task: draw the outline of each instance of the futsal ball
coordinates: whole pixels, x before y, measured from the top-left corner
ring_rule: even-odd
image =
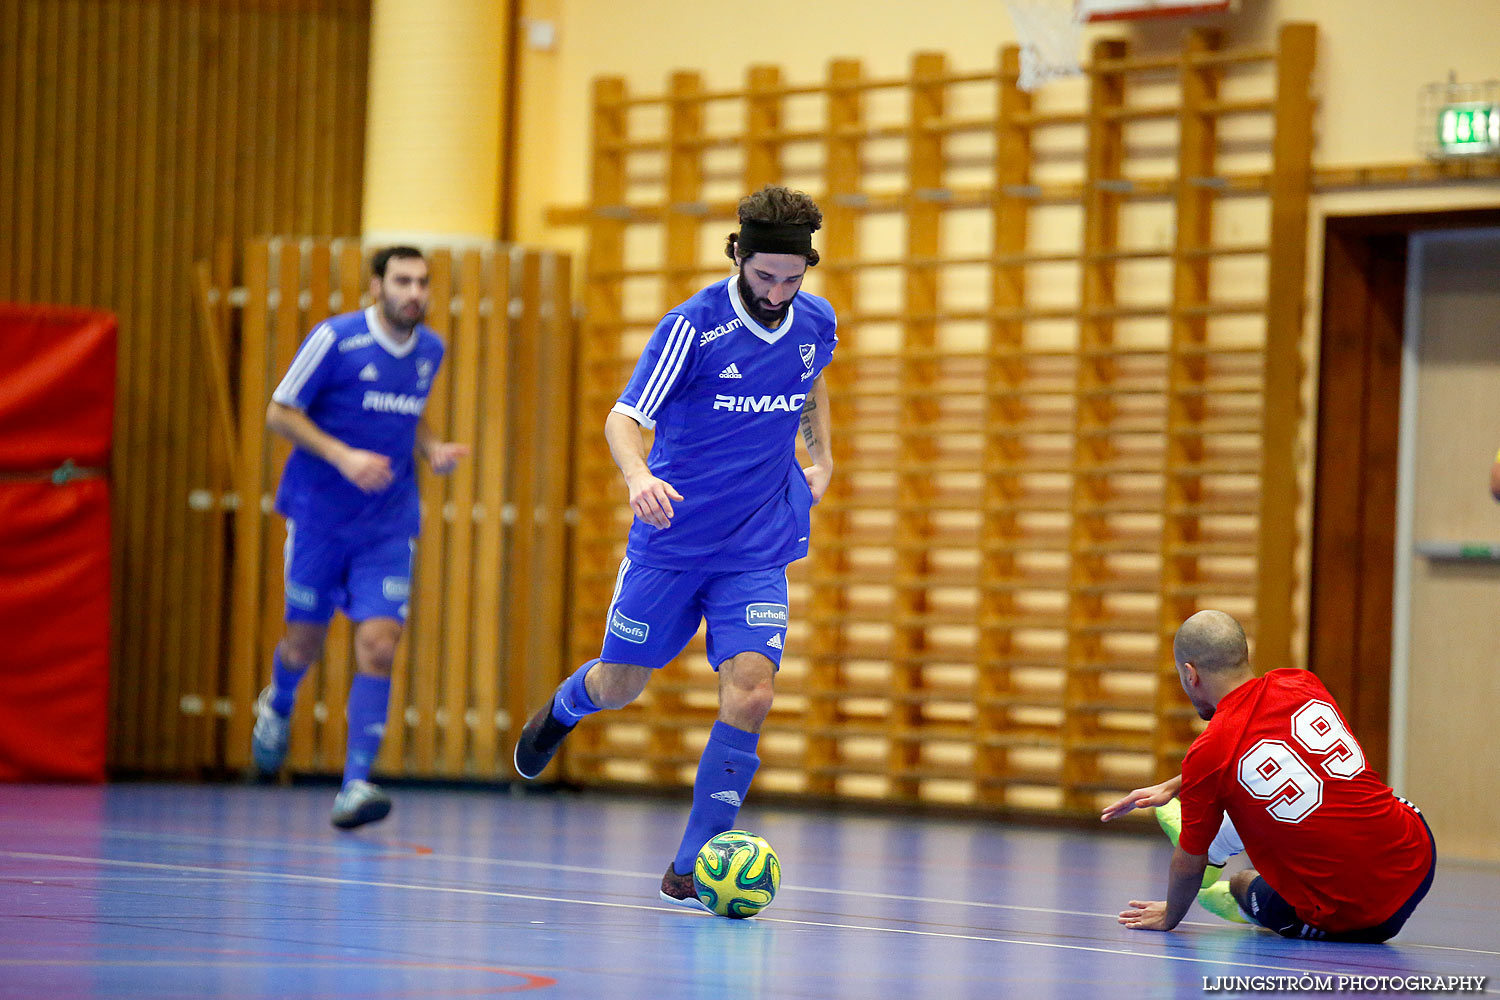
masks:
[[[700,901],[714,913],[733,918],[752,917],[771,903],[779,887],[781,872],[779,858],[769,842],[746,831],[732,830],[717,835],[705,844],[695,859],[693,878],[695,890]]]

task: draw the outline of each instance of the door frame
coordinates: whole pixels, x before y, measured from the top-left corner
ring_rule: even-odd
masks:
[[[1378,215],[1330,216],[1325,219],[1309,584],[1308,665],[1328,687],[1360,741],[1371,767],[1385,774],[1390,763],[1397,512],[1402,373],[1411,235],[1421,232],[1500,227],[1500,208]]]

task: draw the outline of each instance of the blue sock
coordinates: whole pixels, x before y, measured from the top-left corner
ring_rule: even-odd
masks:
[[[292,713],[297,686],[308,671],[308,667],[294,668],[289,666],[283,661],[278,644],[273,653],[272,694],[270,702],[272,708],[279,716],[286,717]]]
[[[582,665],[559,686],[553,700],[552,715],[560,722],[571,727],[583,718],[600,710],[587,693],[585,679],[590,669],[601,661],[594,659]]]
[[[716,720],[700,762],[694,786],[694,800],[683,839],[673,863],[673,870],[680,875],[690,873],[698,853],[707,840],[733,827],[740,807],[760,762],[756,752],[759,736]]]
[[[345,785],[354,780],[367,780],[373,763],[378,754],[384,733],[391,683],[391,679],[364,674],[356,674],[351,685],[347,706],[347,716],[349,729],[344,780]]]

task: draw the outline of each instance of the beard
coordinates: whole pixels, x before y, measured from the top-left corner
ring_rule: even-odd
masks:
[[[389,326],[396,330],[411,331],[418,324],[424,320],[427,310],[420,302],[411,302],[403,306],[399,306],[389,298],[384,298],[382,302],[382,311],[383,317]]]
[[[756,298],[742,271],[738,278],[738,288],[741,300],[747,311],[761,325],[770,328],[775,327],[784,319],[795,298],[795,294],[785,302],[778,306],[774,306],[765,300]]]

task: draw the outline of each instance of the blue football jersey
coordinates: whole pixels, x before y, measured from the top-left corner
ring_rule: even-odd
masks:
[[[830,361],[837,342],[835,313],[826,299],[801,291],[776,330],[768,330],[747,313],[740,299],[736,276],[709,286],[669,312],[656,327],[615,409],[656,432],[648,460],[651,473],[673,485],[685,499],[673,502],[674,514],[670,527],[660,530],[636,519],[630,531],[626,555],[637,564],[666,569],[688,569],[711,566],[734,572],[783,566],[807,554],[812,497],[795,453],[801,410],[814,381]]]
[[[394,479],[384,491],[366,495],[324,459],[297,446],[284,467],[275,508],[305,530],[311,526],[341,527],[358,521],[369,526],[372,534],[401,533],[415,537],[419,524],[418,493],[414,462],[415,431],[444,354],[444,345],[431,329],[420,324],[403,343],[395,343],[379,325],[373,308],[338,315],[316,326],[303,342],[286,375],[273,393],[274,401],[303,411],[320,429],[352,447],[388,456]]]

